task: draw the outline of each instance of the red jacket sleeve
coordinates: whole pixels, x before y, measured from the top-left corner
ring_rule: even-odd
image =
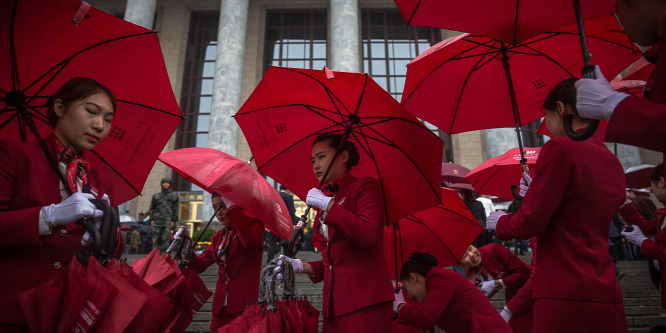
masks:
[[[653,235],[657,228],[660,218],[648,220],[645,220],[642,215],[639,214],[636,208],[633,204],[628,204],[618,209],[619,213],[628,225],[636,225],[642,230],[644,234],[649,235]]]
[[[606,138],[608,141],[626,144],[657,151],[666,152],[666,131],[662,128],[666,121],[666,105],[631,96],[620,102],[614,111],[606,131]]]
[[[497,223],[496,232],[497,237],[502,240],[509,240],[514,238],[525,239],[543,234],[546,227],[551,217],[561,204],[566,194],[569,183],[571,164],[564,148],[558,143],[554,141],[549,141],[542,148],[535,166],[533,180],[523,202],[522,208],[516,213],[502,216]]]
[[[525,284],[531,274],[532,268],[512,253],[505,247],[495,243],[495,250],[497,259],[507,268],[507,273],[501,278],[506,287],[512,289],[519,289]]]
[[[423,304],[412,304],[408,303],[400,308],[398,318],[398,322],[424,330],[433,328],[453,298],[457,287],[448,282],[444,276],[439,275],[433,276],[428,286],[427,292]]]
[[[663,263],[666,262],[666,247],[663,243],[649,239],[646,239],[642,244],[640,248],[639,254],[642,256],[658,260]]]
[[[318,260],[320,261],[309,262],[312,268],[314,273],[314,277],[310,277],[312,283],[318,283],[322,281],[323,281],[325,272],[325,267],[322,260]]]
[[[373,179],[368,177],[359,179],[363,184],[359,185],[355,192],[356,204],[357,212],[355,213],[344,208],[344,206],[335,202],[325,217],[325,223],[331,227],[335,228],[336,232],[340,232],[350,239],[359,247],[365,247],[376,246],[376,240],[383,235],[382,227],[383,207],[381,194],[377,184]]]
[[[534,286],[533,285],[534,281],[532,274],[522,288],[520,288],[516,294],[505,306],[513,313],[513,316],[520,316],[526,313],[533,308],[534,299],[532,294]]]
[[[262,222],[258,219],[245,215],[241,207],[237,206],[232,206],[226,213],[227,218],[235,230],[237,238],[245,248],[263,246],[263,231],[264,227]]]
[[[221,231],[217,231],[211,239],[211,243],[198,257],[193,250],[190,256],[190,260],[187,266],[190,269],[198,273],[202,273],[211,265],[216,262],[215,259],[215,252],[220,242],[218,240],[221,234]]]

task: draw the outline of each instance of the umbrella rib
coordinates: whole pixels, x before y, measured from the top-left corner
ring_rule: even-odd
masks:
[[[167,114],[168,115],[177,117],[182,119],[185,118],[181,115],[178,115],[167,111],[146,105],[138,103],[128,101],[124,100],[117,100],[115,101],[133,105],[142,107]]]
[[[286,107],[301,106],[307,108],[316,113],[318,113],[315,109],[317,110],[324,111],[328,112],[332,114],[338,114],[338,112],[310,105],[297,103],[295,104],[288,104],[276,105],[263,108],[256,109],[248,111],[244,111],[243,113],[234,115],[231,117],[238,117],[257,112],[270,110],[273,109],[282,107]]]
[[[481,193],[481,191],[489,182],[492,178],[493,177],[500,171],[505,167],[503,166],[498,166],[498,169],[493,172],[487,179],[487,181],[483,183],[484,184],[480,186],[477,192],[480,193]],[[478,183],[478,180],[477,181]]]
[[[294,69],[286,67],[282,67],[274,66],[277,68],[294,72],[295,73],[308,77],[316,82],[324,88],[332,102],[338,112],[338,113],[343,114],[337,109],[337,105],[333,99],[333,98],[344,108],[346,112],[351,114],[351,113],[347,108],[335,94],[324,84],[322,82],[311,76]]]
[[[7,124],[9,124],[12,120],[13,119],[18,116],[18,113],[15,113],[11,115],[6,121],[1,124],[0,125],[0,129],[4,128]],[[7,109],[7,107],[4,108]],[[4,109],[3,112],[5,111]]]
[[[408,21],[407,20],[407,25],[411,25],[411,22],[419,8],[421,3],[421,0],[419,0],[417,4]]]
[[[134,187],[129,181],[112,166],[101,156],[96,152],[93,150],[90,151],[94,154],[115,173],[119,177],[130,187],[135,191],[137,195],[141,195],[141,192]]]
[[[413,221],[413,222],[423,226],[424,227],[433,235],[434,235],[436,239],[440,242],[451,256],[451,257],[456,258],[452,251],[449,248],[445,243],[429,226],[419,219],[415,217],[414,216],[415,220],[410,220]]]
[[[81,50],[69,56],[39,77],[25,88],[24,90],[27,90],[57,68],[62,66],[63,68],[68,63],[75,57],[87,51],[96,47],[116,41],[124,39],[146,35],[153,34],[157,33],[154,31],[149,31],[147,32],[139,33],[130,35],[122,36],[114,38],[92,45]],[[43,90],[44,86],[38,90],[39,91]],[[54,78],[50,78],[48,82],[49,82]],[[62,70],[61,68],[58,72]]]

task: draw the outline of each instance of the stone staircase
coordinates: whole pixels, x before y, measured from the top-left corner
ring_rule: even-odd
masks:
[[[622,261],[618,263],[621,270],[625,272],[624,277],[619,281],[624,297],[624,303],[630,333],[649,333],[651,325],[666,325],[666,310],[662,310],[660,294],[650,280],[646,261]],[[306,295],[311,304],[317,309],[321,311],[322,303],[322,284],[313,285],[305,275],[297,275],[296,286],[298,295]],[[212,305],[212,297],[195,316],[193,322],[185,332],[208,332]],[[214,291],[217,275],[217,269],[214,265],[200,275],[210,290]],[[304,261],[313,261],[321,259],[320,252],[300,251],[298,257]],[[504,294],[501,290],[490,300],[494,307],[500,310],[505,306]],[[529,263],[529,255],[518,257]],[[266,263],[265,254],[262,263]],[[322,319],[320,315],[320,328]]]

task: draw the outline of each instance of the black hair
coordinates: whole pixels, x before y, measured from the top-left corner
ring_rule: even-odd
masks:
[[[116,99],[109,89],[105,86],[90,78],[82,77],[76,77],[69,80],[61,86],[57,92],[47,99],[46,105],[47,109],[46,114],[50,126],[55,128],[58,118],[58,117],[54,109],[54,102],[60,98],[66,110],[74,101],[86,98],[97,93],[103,93],[107,95],[112,103],[114,113],[116,109]]]
[[[360,159],[360,155],[354,143],[346,139],[340,151],[344,151],[346,150],[349,154],[349,159],[347,163],[347,171],[351,170],[351,168],[359,163]],[[329,146],[335,149],[337,149],[340,144],[342,138],[342,134],[338,133],[324,133],[326,134],[321,134],[315,139],[314,144],[319,143],[317,142],[327,141]]]
[[[467,189],[460,189],[459,192],[465,197],[463,200],[463,201],[471,203],[473,203],[479,196],[475,191]]]
[[[515,200],[508,206],[507,211],[509,213],[514,213],[518,212],[521,208],[524,200],[520,199],[519,200]]]
[[[560,82],[552,88],[552,89],[548,94],[542,106],[546,110],[552,112],[557,112],[557,102],[561,102],[565,105],[571,107],[577,115],[576,102],[576,93],[575,82],[579,79],[575,78],[569,78]]]
[[[654,167],[650,175],[650,179],[655,185],[658,184],[660,178],[666,178],[665,176],[664,167],[663,163]]]
[[[211,194],[211,198],[217,197],[221,197],[221,194],[214,192],[212,193]]]
[[[438,262],[436,258],[428,253],[421,253],[416,251],[409,257],[407,262],[403,265],[400,274],[400,280],[408,280],[411,273],[417,273],[425,277],[428,272],[434,267],[437,266]]]
[[[646,220],[655,219],[659,217],[656,212],[657,210],[656,206],[652,200],[646,197],[635,197],[637,198],[630,199],[632,203],[636,208],[637,212]]]

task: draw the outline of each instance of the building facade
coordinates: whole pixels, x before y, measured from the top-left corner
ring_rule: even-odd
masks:
[[[92,6],[132,22],[157,31],[173,90],[185,118],[163,151],[195,146],[219,149],[248,162],[252,157],[248,145],[232,116],[253,91],[270,65],[305,68],[320,69],[325,65],[336,71],[365,72],[398,100],[400,100],[408,62],[433,44],[459,33],[451,31],[419,27],[407,27],[393,0],[101,0],[89,0]],[[469,132],[450,136],[426,124],[445,141],[444,162],[451,161],[472,169],[484,161],[518,145],[514,129],[499,129]],[[179,177],[161,162],[156,162],[141,195],[124,206],[133,217],[148,210],[152,194],[160,190],[160,181],[164,176],[173,178],[175,191],[200,191],[196,187]],[[658,164],[661,158],[657,153],[620,145],[618,155],[626,167],[647,163]],[[184,204],[206,221],[212,213],[209,196],[203,195],[203,201]],[[543,145],[544,138],[533,132],[538,124],[530,124],[521,132],[526,147]]]

